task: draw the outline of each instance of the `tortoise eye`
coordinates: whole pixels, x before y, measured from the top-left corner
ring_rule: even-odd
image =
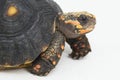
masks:
[[[8,9],[7,12],[8,17],[9,16],[13,16],[17,14],[18,10],[16,7],[16,6],[11,5]]]
[[[81,14],[79,18],[78,16],[78,22],[79,20],[81,24],[86,24],[88,21],[88,19],[86,15],[82,14],[82,16]]]

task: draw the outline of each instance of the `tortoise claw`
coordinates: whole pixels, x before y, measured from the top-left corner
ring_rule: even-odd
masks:
[[[73,51],[70,55],[69,53],[69,57],[73,58],[71,59],[76,59],[76,60],[85,56],[92,50],[88,49],[85,49],[87,50],[82,50],[79,52],[75,52]]]

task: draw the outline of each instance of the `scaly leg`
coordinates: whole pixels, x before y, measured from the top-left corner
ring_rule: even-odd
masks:
[[[41,53],[39,57],[33,62],[31,67],[28,68],[28,69],[31,73],[44,76],[48,74],[57,64],[60,59],[61,56],[64,49],[65,42],[65,38],[64,37],[61,33],[56,31],[54,38],[51,43],[47,50],[45,52]]]
[[[72,52],[70,55],[71,58],[76,59],[80,59],[78,58],[83,57],[91,51],[90,45],[86,36],[84,35],[83,35],[79,37],[74,39],[67,39],[68,44],[71,46]]]

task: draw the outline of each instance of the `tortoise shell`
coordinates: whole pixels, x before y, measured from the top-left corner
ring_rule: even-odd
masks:
[[[47,1],[49,0],[0,0],[0,39],[0,66],[17,66],[23,64],[31,63],[33,61],[43,52],[47,49],[52,39],[55,29],[54,21],[58,14],[58,13],[62,13],[61,9],[59,7],[56,3],[51,0]],[[13,7],[14,8],[13,13],[10,13],[9,12],[9,9]],[[8,16],[8,12],[9,14]]]

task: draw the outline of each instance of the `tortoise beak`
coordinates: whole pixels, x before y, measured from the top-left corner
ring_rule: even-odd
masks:
[[[81,34],[85,34],[90,32],[93,31],[94,27],[92,25],[92,27],[85,29],[80,29],[79,32]]]

